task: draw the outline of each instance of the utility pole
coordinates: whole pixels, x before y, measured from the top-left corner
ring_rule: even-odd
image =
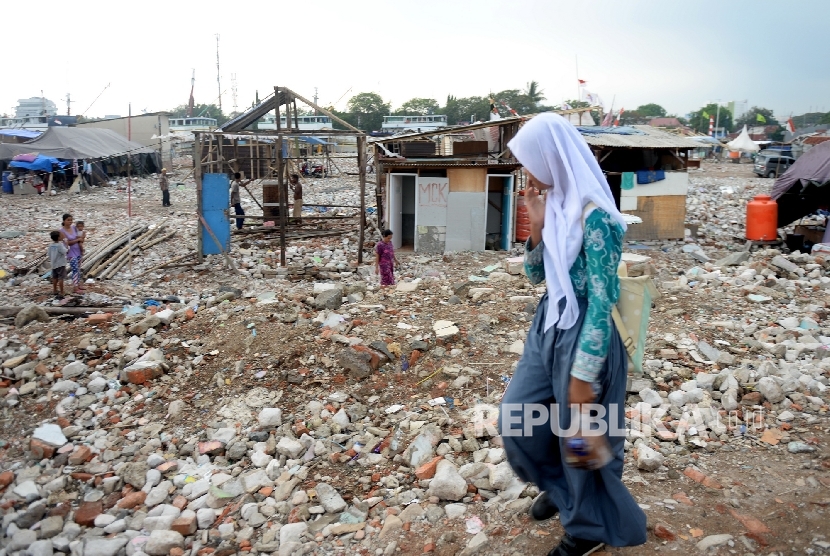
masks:
[[[318,105],[318,89],[316,86],[314,89],[314,102],[315,106]],[[315,110],[315,115],[318,115],[318,113],[316,109]]]
[[[69,116],[71,115],[71,110],[70,103],[72,102],[70,99],[70,93],[67,93],[66,98],[66,102],[67,110],[66,115]]]
[[[234,72],[231,76],[232,84],[232,94],[233,110],[235,114],[237,111],[237,82],[236,75]]]
[[[220,112],[222,112],[222,92],[220,78],[220,68],[219,47],[219,43],[220,35],[216,33],[217,53],[217,81],[219,96],[218,100]]]
[[[715,129],[715,133],[717,136],[719,125],[719,119],[720,103],[720,99],[716,100],[717,105],[716,118]]]

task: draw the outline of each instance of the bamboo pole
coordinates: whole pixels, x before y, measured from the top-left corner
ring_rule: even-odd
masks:
[[[207,232],[214,241],[219,248],[227,263],[235,272],[239,273],[239,272],[232,260],[229,256],[216,236],[202,215],[200,213],[199,219]]]
[[[197,252],[191,252],[182,256],[171,259],[159,265],[150,268],[144,271],[136,277],[142,276],[155,271],[169,266],[173,266],[177,263],[181,261],[195,256]]]

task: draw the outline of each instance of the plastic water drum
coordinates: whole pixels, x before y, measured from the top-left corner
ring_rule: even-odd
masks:
[[[11,171],[4,171],[2,174],[2,191],[5,193],[13,193],[13,185],[9,178]]]
[[[517,200],[517,204],[515,229],[516,241],[525,242],[531,236],[530,221],[524,196],[525,191],[520,191]]]
[[[770,196],[766,195],[759,195],[747,204],[746,217],[746,239],[756,241],[771,241],[777,239],[777,213],[778,209],[776,201],[772,200]]]

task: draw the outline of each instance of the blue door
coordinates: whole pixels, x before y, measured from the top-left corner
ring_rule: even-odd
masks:
[[[511,247],[513,231],[513,175],[505,175],[503,182],[502,212],[501,233],[501,250],[509,250]]]
[[[223,251],[229,251],[230,243],[229,200],[229,176],[225,174],[203,174],[202,179],[201,211],[205,221],[221,244],[221,248],[216,243],[211,235],[200,222],[203,255],[219,254]]]

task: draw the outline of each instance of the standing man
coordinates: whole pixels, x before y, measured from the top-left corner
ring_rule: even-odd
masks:
[[[86,182],[87,186],[92,186],[92,166],[90,162],[83,160],[83,177]]]
[[[230,203],[235,209],[235,214],[239,216],[244,216],[244,211],[241,205],[240,186],[246,186],[251,180],[246,181],[245,183],[241,183],[241,173],[237,172],[234,175],[234,179],[231,186]],[[242,229],[244,222],[244,218],[236,218],[236,225],[237,229]]]
[[[294,194],[294,199],[293,218],[301,221],[301,215],[303,202],[302,191],[302,185],[299,180],[299,175],[295,173],[290,175],[290,181],[289,186]]]
[[[169,183],[167,175],[167,169],[163,168],[161,171],[160,181],[159,182],[160,188],[162,192],[163,198],[163,206],[167,207],[171,206],[169,192]]]

